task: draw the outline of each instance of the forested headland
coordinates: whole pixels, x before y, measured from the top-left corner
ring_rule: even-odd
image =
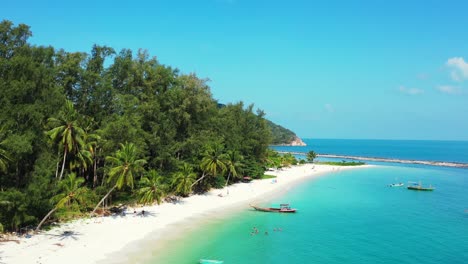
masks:
[[[169,196],[183,196],[205,191],[212,187],[222,187],[244,176],[260,178],[273,160],[279,161],[278,155],[267,149],[273,137],[264,112],[241,102],[220,104],[212,95],[206,79],[202,79],[193,74],[185,74],[172,67],[162,64],[144,50],[133,51],[128,49],[117,51],[111,47],[94,45],[89,53],[67,51],[48,46],[33,45],[27,41],[32,34],[28,25],[2,21],[0,25],[0,231],[19,231],[24,227],[70,219],[100,211],[102,206],[133,203],[147,204],[160,201]]]
[[[302,144],[304,144],[300,138],[292,131],[277,124],[276,124],[269,120],[267,120],[267,123],[272,133],[272,139],[271,144],[274,145],[288,145],[292,144],[297,141],[297,143]]]

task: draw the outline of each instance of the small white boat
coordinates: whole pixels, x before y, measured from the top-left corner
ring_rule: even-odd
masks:
[[[394,184],[390,184],[387,186],[392,187],[400,187],[404,186],[404,183],[392,183]]]
[[[221,260],[216,260],[204,259],[200,259],[199,263],[202,264],[222,264],[225,262]]]

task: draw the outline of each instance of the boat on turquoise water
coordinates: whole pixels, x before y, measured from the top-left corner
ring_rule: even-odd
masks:
[[[392,183],[394,184],[390,184],[387,186],[392,187],[400,187],[404,186],[404,183]]]
[[[199,263],[202,264],[221,264],[225,262],[221,260],[216,260],[204,259],[200,259]]]
[[[253,207],[255,210],[259,211],[268,212],[289,213],[295,213],[297,210],[290,207],[289,204],[280,204],[280,207],[278,208],[274,207],[270,207],[264,208],[266,207],[260,207],[252,205],[249,206]]]
[[[436,189],[430,185],[428,186],[430,187],[426,187],[422,186],[421,182],[417,183],[413,183],[413,185],[410,185],[406,188],[410,190],[425,191],[432,191]]]

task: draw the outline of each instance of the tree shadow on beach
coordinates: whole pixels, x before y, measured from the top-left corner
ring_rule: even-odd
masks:
[[[145,217],[154,217],[158,214],[157,213],[149,211],[143,211],[143,210],[139,212],[134,216]]]
[[[56,237],[60,239],[58,240],[62,240],[69,239],[78,240],[78,237],[82,235],[78,232],[67,230],[57,234],[49,234],[49,236]]]

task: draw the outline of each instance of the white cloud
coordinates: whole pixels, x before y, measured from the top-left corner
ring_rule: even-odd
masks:
[[[329,105],[328,103],[324,105],[326,111],[330,113],[332,113],[336,110],[334,108],[330,103]]]
[[[437,90],[443,93],[452,95],[459,94],[462,92],[461,88],[457,86],[443,85],[435,87]]]
[[[400,92],[405,94],[412,95],[416,95],[423,94],[424,92],[424,90],[417,88],[407,88],[403,86],[400,86],[399,89]]]
[[[454,81],[461,81],[464,79],[468,79],[468,63],[466,63],[462,57],[454,57],[447,60],[446,65],[452,69],[450,73],[451,77]]]

